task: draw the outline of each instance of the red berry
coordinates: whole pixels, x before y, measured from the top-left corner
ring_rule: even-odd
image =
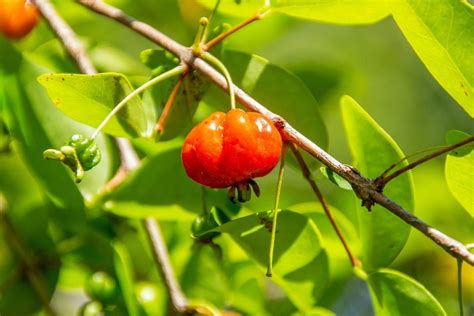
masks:
[[[271,121],[259,113],[251,112],[245,112],[239,109],[232,109],[227,114],[220,112],[214,113],[192,129],[184,142],[182,153],[182,161],[187,174],[193,180],[205,186],[213,188],[224,188],[248,181],[252,178],[266,176],[277,164],[281,155],[282,141],[281,136]]]
[[[38,13],[36,8],[33,4],[27,3],[23,0],[0,0],[0,32],[4,34],[7,37],[13,39],[19,39],[25,36],[33,29],[37,22],[38,18]]]

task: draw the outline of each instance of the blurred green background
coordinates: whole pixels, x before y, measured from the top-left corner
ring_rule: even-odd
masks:
[[[358,26],[341,26],[302,21],[274,13],[262,21],[253,24],[231,37],[225,47],[257,54],[280,66],[288,69],[302,79],[318,101],[329,135],[329,153],[342,162],[352,163],[340,115],[339,98],[345,94],[351,95],[395,140],[406,154],[445,143],[445,133],[453,128],[473,134],[474,126],[472,120],[437,83],[414,53],[391,18],[387,18],[374,25]],[[134,77],[146,76],[149,72],[139,61],[139,52],[155,45],[117,24],[94,14],[70,1],[55,1],[59,11],[83,40],[99,71],[115,71]],[[447,187],[444,175],[444,156],[417,168],[414,172],[416,206],[414,211],[421,219],[456,239],[467,242],[474,242],[474,221],[453,198]],[[418,231],[412,231],[407,245],[391,267],[407,274],[426,286],[441,303],[449,315],[457,315],[456,276],[456,261]],[[191,0],[134,1],[117,0],[110,3],[121,8],[126,12],[150,24],[183,44],[191,45],[199,18],[209,12]],[[203,289],[213,287],[206,285],[199,287],[200,282],[219,284],[220,275],[212,272],[213,263],[201,266],[210,280],[193,280],[196,276],[186,270],[186,262],[192,242],[189,236],[189,222],[163,223],[174,265],[184,284],[185,291],[191,296],[207,298],[217,305],[226,298],[225,287],[216,292],[205,293]],[[372,313],[369,295],[361,282],[348,274],[349,268],[342,249],[332,249],[338,256],[341,273],[318,305],[331,309],[338,315],[368,315]],[[0,189],[19,200],[9,199],[15,210],[28,209],[44,198],[44,192],[22,161],[21,154],[15,152],[0,154]],[[60,269],[58,290],[53,299],[53,306],[66,315],[71,315],[79,303],[85,300],[80,289],[89,270],[69,256]],[[285,178],[281,208],[307,202],[315,202],[315,198],[297,169],[289,168]],[[315,173],[330,203],[351,219],[352,194],[342,191],[323,178],[315,167]],[[54,45],[54,36],[42,22],[40,27],[18,45],[22,50],[47,55],[49,45]],[[474,313],[474,268],[464,265],[464,295],[467,314]],[[270,286],[266,293],[274,304],[269,313],[281,315],[294,309],[278,290]],[[225,269],[233,269],[244,255],[227,238],[221,237],[225,256],[231,259]],[[140,261],[139,247],[131,246],[131,260],[139,267],[138,278],[156,280],[156,273]],[[269,210],[272,206],[272,193],[247,205],[252,210]],[[275,172],[261,181],[262,192],[273,192],[276,176]],[[53,62],[46,60],[54,71],[75,71],[69,62]],[[260,283],[267,282],[253,265],[241,270],[246,271],[248,279],[255,274]],[[235,24],[239,19],[218,15],[215,20]],[[135,246],[137,237],[131,234],[128,243]],[[0,252],[0,262],[9,256]],[[330,247],[340,247],[334,239]],[[298,121],[289,122],[298,129]],[[264,104],[271,110],[272,104]],[[338,284],[347,284],[342,289]]]

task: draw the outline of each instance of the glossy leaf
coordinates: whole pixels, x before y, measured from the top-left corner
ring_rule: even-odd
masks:
[[[52,106],[48,98],[34,78],[44,69],[31,64],[9,43],[0,38],[0,91],[4,92],[0,98],[1,107],[5,112],[5,122],[13,137],[19,142],[25,161],[38,178],[54,204],[68,211],[61,213],[64,223],[79,224],[85,217],[83,210],[84,206],[82,196],[67,170],[62,165],[43,160],[42,153],[45,149],[62,145],[65,139],[80,127],[71,120],[63,115]],[[4,56],[10,56],[10,62],[2,62],[7,60]],[[53,126],[52,122],[58,125]]]
[[[415,280],[397,271],[386,269],[382,269],[370,274],[368,281],[374,307],[375,315],[381,315],[400,316],[404,315],[435,316],[440,316],[447,315],[440,304],[432,294],[422,285]]]
[[[160,152],[143,161],[139,169],[131,175],[124,184],[120,186],[116,192],[111,195],[105,206],[109,211],[122,216],[140,218],[151,216],[163,219],[174,220],[192,220],[202,211],[201,206],[202,191],[201,186],[189,179],[185,173],[181,160],[181,143],[179,147],[175,146]],[[219,190],[216,197],[209,203],[223,209],[229,209],[233,210],[239,207],[228,201],[225,190]]]
[[[316,0],[271,0],[272,6],[277,12],[281,12],[295,17],[312,20],[320,22],[342,24],[367,24],[374,23],[384,18],[390,14],[389,9],[384,1],[363,0],[346,0],[338,1]]]
[[[236,16],[244,18],[249,16],[257,12],[261,8],[265,5],[266,0],[247,0],[239,1],[229,0],[227,1],[221,1],[218,11],[221,14]],[[216,1],[202,0],[197,0],[198,3],[209,10],[211,10],[214,8]]]
[[[389,166],[405,156],[393,139],[382,129],[358,103],[348,96],[343,96],[341,100],[342,114],[346,135],[354,161],[354,166],[364,175],[371,178],[377,177]],[[362,246],[362,259],[364,267],[368,272],[389,265],[396,257],[407,241],[410,230],[410,226],[388,211],[379,206],[375,206],[370,213],[366,208],[359,207],[358,212],[360,234]],[[414,207],[413,188],[413,182],[411,172],[406,172],[389,183],[384,189],[384,193],[406,209],[412,211]],[[358,205],[361,201],[357,200]]]
[[[448,186],[450,190],[456,199],[473,218],[474,216],[474,154],[472,143],[454,150],[454,152],[447,156],[445,166],[445,174]],[[447,135],[447,139],[449,144],[458,142],[472,135],[470,135],[459,131],[450,131]]]
[[[367,24],[376,22],[389,15],[389,11],[386,5],[383,1],[364,0],[348,0],[338,1],[316,0],[270,0],[270,8],[275,12],[279,12],[299,18],[328,23],[345,24]],[[219,8],[219,12],[227,15],[238,16],[243,18],[251,16],[264,7],[266,1],[262,0],[244,0],[242,1],[223,1]],[[215,2],[206,0],[198,0],[198,2],[207,8],[212,9]]]
[[[127,250],[124,245],[118,242],[113,242],[112,246],[114,251],[114,263],[115,271],[127,310],[129,316],[139,316],[139,311],[138,306],[134,291],[134,282],[133,269],[130,257]]]
[[[71,118],[93,127],[97,127],[117,104],[133,91],[133,88],[126,77],[117,73],[104,73],[93,75],[69,74],[46,74],[39,77],[38,80],[45,88],[54,105]],[[112,135],[122,137],[133,137],[146,136],[147,128],[146,120],[141,101],[138,96],[131,99],[124,108],[117,113],[107,124],[104,128],[103,131]]]
[[[285,292],[295,306],[302,310],[308,310],[314,306],[328,282],[328,258],[319,231],[313,221],[302,215],[288,210],[283,210],[279,214],[274,257],[274,274],[272,278]],[[216,231],[229,234],[236,243],[254,260],[262,267],[266,267],[271,233],[268,229],[268,224],[272,222],[268,216],[270,212],[263,212],[240,218],[229,222],[217,228]]]
[[[229,50],[224,52],[222,61],[228,69],[235,84],[236,84],[246,92],[272,111],[280,115],[307,137],[316,143],[322,148],[326,148],[328,143],[326,127],[320,113],[318,103],[303,81],[288,71],[276,65],[272,64],[260,56]],[[215,87],[212,87],[204,98],[205,103],[226,113],[229,109],[229,96]],[[314,159],[309,160],[313,163]]]
[[[442,1],[434,0],[419,1],[415,0],[405,0],[401,1],[390,1],[393,15],[396,22],[406,38],[418,56],[441,86],[449,93],[470,116],[474,116],[474,71],[472,71],[474,63],[474,27],[474,11],[468,1],[452,0],[446,0]]]

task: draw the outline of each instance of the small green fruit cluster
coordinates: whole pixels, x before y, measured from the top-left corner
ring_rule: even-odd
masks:
[[[91,169],[99,163],[101,159],[101,154],[98,146],[94,141],[94,140],[79,134],[75,134],[66,141],[66,145],[61,147],[60,150],[50,149],[45,150],[43,154],[44,158],[50,160],[59,160],[70,168],[74,172],[76,181],[78,184],[84,178],[84,172]]]

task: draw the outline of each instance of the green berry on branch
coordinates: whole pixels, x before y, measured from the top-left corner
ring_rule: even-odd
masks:
[[[74,172],[76,181],[77,183],[81,182],[84,176],[84,172],[91,169],[99,163],[101,159],[101,154],[98,145],[92,139],[79,134],[75,134],[66,141],[66,145],[61,147],[59,150],[53,149],[48,149],[43,152],[43,157],[48,160],[59,160],[67,166]]]
[[[85,287],[85,291],[91,298],[101,302],[105,304],[110,303],[116,298],[117,290],[117,286],[116,282],[113,277],[106,273],[107,272],[99,271],[94,273],[87,279]]]

